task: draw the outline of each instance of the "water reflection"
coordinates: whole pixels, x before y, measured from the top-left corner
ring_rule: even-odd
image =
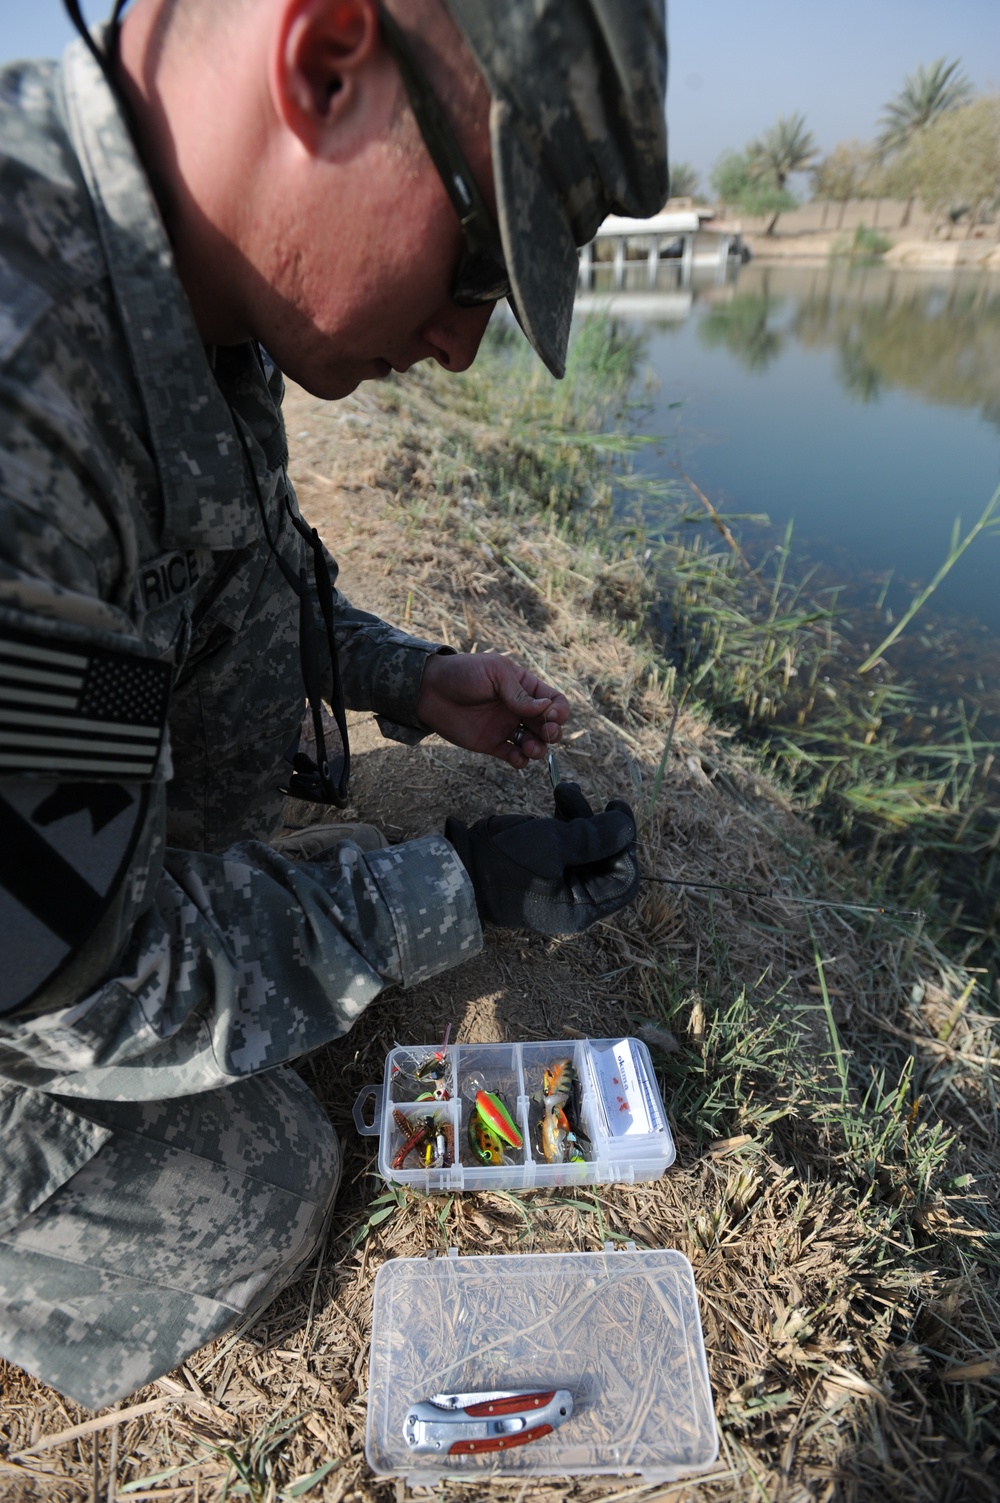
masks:
[[[841,581],[893,577],[886,604],[898,613],[946,557],[956,516],[970,523],[981,511],[1000,478],[1000,276],[979,272],[927,272],[826,262],[811,266],[750,263],[721,285],[713,279],[681,286],[675,270],[663,265],[656,289],[595,290],[579,304],[604,307],[642,331],[653,380],[642,422],[646,431],[666,436],[662,449],[640,461],[668,481],[680,470],[693,477],[723,512],[767,515],[779,532],[793,522],[799,550],[827,563]],[[979,619],[1000,633],[1000,592],[996,590],[1000,537],[979,540],[934,596],[936,608]]]
[[[836,345],[840,360],[840,374],[846,390],[863,401],[876,400],[886,387],[908,390],[935,404],[973,408],[996,427],[1000,427],[1000,281],[989,274],[951,275],[950,282],[914,282],[914,274],[873,267],[844,282],[831,275],[825,286],[798,302],[793,321],[794,336],[805,346]]]
[[[584,308],[598,304],[666,331],[690,315],[698,316],[698,338],[708,347],[725,347],[750,372],[763,372],[784,352],[790,339],[804,348],[830,348],[837,352],[839,377],[845,393],[858,400],[872,403],[890,389],[906,390],[932,403],[972,409],[1000,429],[1000,276],[981,272],[926,272],[832,262],[813,267],[754,264],[735,269],[724,285],[708,280],[681,289],[676,270],[662,266],[656,289],[645,297],[637,286],[617,295],[599,285],[578,303]]]
[[[783,330],[774,326],[783,302],[764,293],[745,292],[711,307],[699,324],[699,336],[706,346],[724,346],[737,356],[748,371],[764,371],[782,351],[785,337]]]

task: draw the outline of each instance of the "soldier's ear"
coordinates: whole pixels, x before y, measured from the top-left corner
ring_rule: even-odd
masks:
[[[365,113],[379,91],[373,88],[379,72],[384,72],[386,57],[380,41],[376,0],[286,0],[277,17],[269,61],[270,85],[273,102],[280,119],[301,141],[311,155],[327,157],[343,150],[352,136],[363,134]]]

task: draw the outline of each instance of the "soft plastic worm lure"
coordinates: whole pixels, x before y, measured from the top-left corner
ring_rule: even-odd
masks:
[[[434,1117],[429,1115],[416,1121],[409,1119],[398,1109],[394,1109],[393,1117],[398,1130],[403,1136],[403,1141],[393,1158],[391,1166],[394,1170],[402,1169],[409,1155],[423,1147],[424,1151],[424,1167],[450,1167],[454,1161],[454,1129],[450,1122],[436,1123]]]
[[[392,1169],[397,1170],[402,1169],[409,1154],[417,1149],[425,1142],[427,1135],[426,1127],[422,1126],[404,1141],[392,1160]]]
[[[404,1166],[407,1157],[426,1142],[429,1131],[433,1125],[431,1119],[424,1119],[415,1126],[399,1111],[394,1111],[394,1119],[398,1128],[404,1135],[403,1141],[392,1160],[392,1168],[397,1171]]]

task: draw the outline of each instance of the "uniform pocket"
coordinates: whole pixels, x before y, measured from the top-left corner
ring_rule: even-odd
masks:
[[[91,1160],[111,1135],[111,1129],[88,1120],[45,1093],[0,1081],[0,1236],[13,1228]]]

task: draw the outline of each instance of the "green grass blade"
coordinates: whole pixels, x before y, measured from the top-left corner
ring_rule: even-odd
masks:
[[[890,645],[895,642],[965,551],[993,517],[1000,502],[1000,485],[998,485],[980,518],[961,542],[956,544],[957,528],[953,531],[952,546],[946,558],[927,587],[916,596],[907,610],[889,634],[861,665],[858,671],[863,674],[871,669]]]

